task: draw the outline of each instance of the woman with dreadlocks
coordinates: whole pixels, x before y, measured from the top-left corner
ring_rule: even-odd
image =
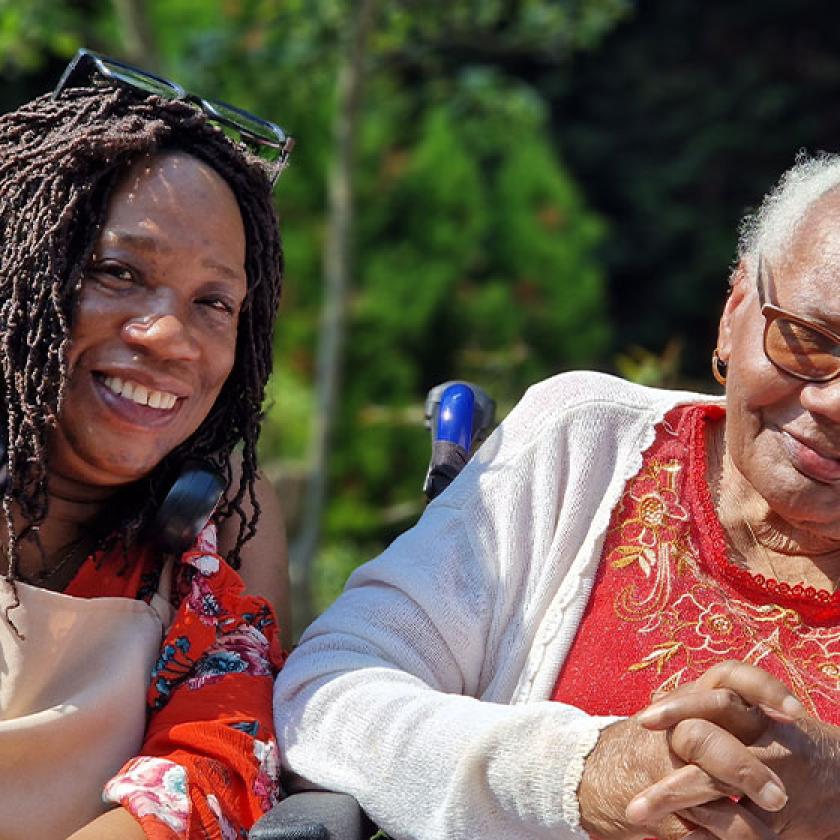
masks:
[[[0,399],[5,455],[0,462],[3,507],[0,546],[5,582],[0,581],[0,828],[3,838],[240,837],[276,797],[277,756],[271,721],[271,679],[282,661],[273,611],[267,600],[247,594],[237,570],[242,559],[253,559],[250,581],[265,579],[273,557],[255,557],[254,544],[278,554],[283,539],[277,522],[257,522],[265,496],[255,462],[261,403],[272,360],[272,327],[280,291],[281,251],[270,191],[292,145],[278,127],[222,103],[197,99],[173,83],[81,50],[52,95],[39,98],[0,118]],[[275,154],[271,165],[250,152],[252,148]]]

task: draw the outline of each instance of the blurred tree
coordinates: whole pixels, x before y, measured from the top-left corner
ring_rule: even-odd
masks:
[[[324,579],[343,580],[324,566],[338,563],[343,571],[386,543],[420,512],[419,488],[429,449],[419,407],[426,388],[445,378],[472,376],[489,388],[505,407],[533,380],[567,366],[600,363],[610,343],[602,272],[597,258],[606,228],[587,208],[551,137],[551,102],[533,80],[535,71],[562,70],[576,50],[592,49],[630,6],[623,0],[467,0],[443,5],[413,0],[380,0],[380,15],[368,38],[369,76],[366,96],[358,110],[358,164],[354,171],[357,199],[352,236],[341,252],[348,292],[347,342],[335,401],[333,447],[326,474],[331,492],[319,569]],[[271,385],[263,445],[265,457],[306,460],[312,450],[313,388],[321,307],[325,304],[321,254],[338,204],[330,203],[325,175],[347,149],[332,130],[343,103],[336,85],[347,39],[361,7],[332,0],[151,0],[143,4],[88,0],[87,16],[77,16],[74,3],[52,0],[49,19],[26,31],[27,50],[9,58],[16,66],[59,66],[81,42],[159,69],[195,91],[231,101],[286,125],[301,141],[278,191],[289,278],[277,335],[277,373]],[[0,28],[11,41],[23,32],[29,0],[2,0]]]
[[[830,19],[837,7],[828,0],[769,0],[758,2],[706,4],[685,0],[639,0],[636,14],[609,31],[596,51],[577,54],[562,73],[537,79],[542,91],[551,89],[552,123],[565,159],[595,208],[610,224],[611,235],[602,254],[610,277],[610,301],[616,351],[636,344],[660,354],[674,337],[682,343],[681,382],[714,389],[708,367],[742,214],[758,202],[800,149],[838,151],[840,113],[831,106],[840,88],[840,29],[820,23]]]

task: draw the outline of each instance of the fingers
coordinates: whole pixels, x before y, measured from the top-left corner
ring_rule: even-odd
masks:
[[[669,734],[669,745],[673,753],[687,764],[670,772],[632,799],[625,811],[626,818],[634,825],[647,826],[657,823],[669,815],[728,796],[745,796],[765,811],[778,811],[787,803],[787,794],[780,778],[733,735],[706,720],[692,718],[677,725]]]
[[[699,718],[709,721],[730,732],[744,743],[752,743],[763,733],[767,726],[767,718],[758,706],[749,706],[737,692],[729,688],[716,688],[708,690],[697,689],[680,695],[674,693],[642,711],[636,717],[639,723],[646,728],[653,730],[664,730],[688,718]]]
[[[669,744],[672,751],[686,763],[696,765],[714,779],[716,784],[722,784],[724,791],[733,790],[748,797],[760,807],[769,811],[778,811],[786,804],[787,796],[782,780],[767,766],[763,763],[734,735],[710,722],[700,719],[690,719],[679,723],[669,732]]]
[[[632,824],[642,826],[657,824],[668,815],[683,811],[689,808],[717,800],[724,796],[739,795],[735,789],[724,785],[697,766],[689,764],[675,770],[631,800],[626,809],[625,815]]]
[[[741,806],[726,799],[704,805],[690,808],[679,815],[697,826],[700,830],[708,833],[698,835],[705,840],[709,837],[725,840],[778,840],[778,835],[756,816]],[[688,836],[696,840],[697,832],[693,831]]]
[[[772,710],[789,723],[805,715],[805,710],[801,703],[795,698],[786,685],[762,669],[737,660],[730,660],[714,666],[696,681],[695,686],[706,688],[728,688],[735,692],[748,704],[762,707],[769,712]]]

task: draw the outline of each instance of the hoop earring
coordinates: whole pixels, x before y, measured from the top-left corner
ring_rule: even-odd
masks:
[[[711,366],[714,379],[722,386],[725,387],[727,378],[728,364],[720,358],[717,347],[712,354]]]

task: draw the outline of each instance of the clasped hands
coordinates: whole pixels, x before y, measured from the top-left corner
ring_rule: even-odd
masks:
[[[811,718],[785,685],[760,668],[732,660],[713,667],[700,678],[669,693],[656,696],[653,703],[634,717],[605,729],[587,764],[579,793],[583,827],[604,840],[634,840],[650,837],[672,840],[688,837],[692,840],[837,840],[840,836],[840,729]]]

